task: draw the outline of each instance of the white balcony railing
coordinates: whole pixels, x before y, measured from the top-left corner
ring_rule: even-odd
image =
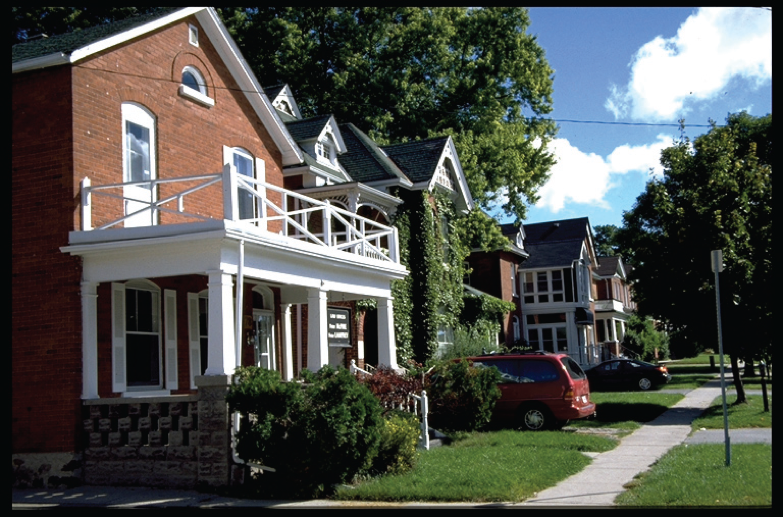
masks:
[[[82,208],[81,231],[105,230],[133,220],[147,213],[150,221],[156,220],[159,214],[175,214],[197,222],[213,218],[185,210],[185,200],[196,192],[219,183],[222,187],[223,219],[246,222],[254,231],[267,232],[269,228],[277,228],[280,235],[321,246],[383,261],[399,263],[399,253],[397,229],[377,222],[332,205],[327,201],[320,201],[286,189],[239,174],[233,165],[226,164],[222,173],[138,182],[103,185],[92,185],[88,177],[81,182],[81,198]],[[92,214],[93,196],[99,196],[121,200],[124,206],[133,206],[133,210],[114,220],[93,228]],[[181,186],[181,190],[164,198],[145,200],[127,194],[128,187],[143,187],[150,192],[158,192],[158,185],[175,184]],[[238,199],[240,191],[251,195],[254,201],[254,217],[241,217]],[[270,192],[278,193],[279,201],[275,202],[266,195]],[[279,225],[271,224],[280,221]]]

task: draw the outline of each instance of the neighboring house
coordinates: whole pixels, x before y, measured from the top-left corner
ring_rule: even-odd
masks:
[[[397,367],[391,282],[405,278],[395,231],[384,212],[400,202],[392,195],[355,182],[335,156],[351,154],[349,142],[331,116],[303,123],[283,121],[212,8],[182,8],[14,46],[12,52],[12,450],[15,480],[44,486],[79,482],[193,487],[226,485],[240,472],[231,457],[229,419],[224,397],[236,365],[255,365],[279,371],[288,380],[303,366],[313,370],[340,359],[329,346],[346,349],[362,360],[361,340],[372,341],[375,362]],[[347,303],[359,299],[374,299],[378,307],[374,337],[361,336]],[[433,172],[457,163],[452,142],[446,140]],[[288,104],[289,116],[298,113],[294,104]],[[451,176],[453,186],[465,180]],[[401,175],[388,181],[406,182]]]
[[[519,266],[523,319],[523,337],[533,349],[567,353],[580,364],[586,365],[599,361],[600,354],[595,342],[593,328],[595,318],[593,310],[592,277],[591,269],[597,264],[591,227],[588,218],[571,219],[523,225],[524,237],[524,249],[530,257]]]
[[[520,266],[529,256],[524,247],[524,230],[522,226],[515,224],[504,224],[500,226],[502,232],[509,240],[509,248],[487,251],[477,249],[472,251],[467,260],[472,271],[469,277],[469,285],[495,297],[515,304],[516,309],[506,315],[501,325],[501,331],[500,340],[506,347],[511,348],[518,344],[522,338],[522,317],[523,319],[520,279]]]
[[[632,298],[631,286],[628,280],[630,266],[624,263],[620,255],[611,257],[598,257],[599,264],[593,271],[593,280],[595,292],[595,323],[596,341],[602,348],[602,356],[606,358],[613,356],[620,356],[623,352],[620,345],[624,338],[627,321],[636,308]]]
[[[380,147],[367,135],[351,123],[339,124],[331,114],[303,119],[289,85],[265,86],[269,99],[305,157],[304,163],[285,167],[283,171],[286,187],[313,198],[344,209],[385,225],[392,224],[393,217],[402,204],[415,202],[422,192],[432,193],[436,190],[445,193],[458,213],[466,213],[473,208],[473,201],[451,137],[441,137]],[[361,363],[375,366],[380,363],[375,346],[365,346],[377,332],[378,314],[376,310],[370,310],[360,316],[367,343],[359,343]],[[330,365],[345,364],[351,357],[352,350],[330,347]],[[452,328],[442,322],[437,327],[437,338],[439,345],[444,346],[451,340]],[[423,240],[417,236],[406,243],[408,254],[415,253],[414,248],[423,245]],[[409,263],[413,276],[428,275],[426,267]],[[406,308],[420,320],[426,318],[424,307],[415,306]],[[449,221],[441,220],[439,226],[444,240],[448,241]],[[347,241],[344,233],[334,232],[333,238],[339,246]],[[355,306],[348,297],[344,305],[356,313]],[[387,237],[381,237],[379,247],[385,247]],[[398,321],[397,326],[405,326],[405,322]]]

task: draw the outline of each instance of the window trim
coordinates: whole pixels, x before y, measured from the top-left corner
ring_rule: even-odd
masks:
[[[147,130],[149,139],[149,166],[148,175],[151,182],[157,179],[157,148],[156,118],[152,113],[140,104],[132,103],[122,103],[121,108],[122,152],[123,184],[132,182],[129,154],[130,150],[128,143],[128,124],[134,124]],[[123,187],[123,214],[127,215],[129,211],[134,212],[134,208],[129,210],[129,203],[134,204],[134,198],[138,199],[138,203],[144,204],[148,201],[137,196],[146,196],[146,191],[149,190],[149,203],[157,202],[157,188],[152,182],[149,189],[136,185],[130,185]],[[151,208],[124,221],[125,227],[150,226],[158,224],[158,211]]]
[[[520,275],[522,278],[521,283],[523,304],[532,304],[565,303],[567,299],[566,294],[565,275],[563,269],[551,269],[549,270],[536,270],[522,271]],[[547,290],[539,290],[539,274],[546,274],[546,278]],[[556,290],[554,288],[555,279],[553,277],[553,272],[559,272],[560,276],[559,280],[560,284],[560,288]],[[544,295],[548,296],[547,301],[540,301],[539,297]],[[528,282],[526,277],[528,274],[533,276],[532,282]],[[554,301],[554,297],[559,294],[562,299]],[[528,283],[532,284],[532,290],[528,290]]]
[[[188,65],[183,68],[181,75],[181,83],[178,90],[180,95],[208,107],[211,107],[215,105],[215,100],[208,95],[209,90],[203,75],[195,66]],[[199,86],[198,90],[186,85],[182,80],[185,74],[189,74],[193,76]]]

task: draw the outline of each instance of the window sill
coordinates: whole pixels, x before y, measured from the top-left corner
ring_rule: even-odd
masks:
[[[207,107],[211,107],[215,105],[215,100],[189,87],[184,85],[180,85],[178,92],[180,96],[187,98],[194,101]]]
[[[141,390],[137,391],[129,391],[123,392],[121,396],[124,398],[137,398],[160,397],[166,397],[171,395],[170,390]]]

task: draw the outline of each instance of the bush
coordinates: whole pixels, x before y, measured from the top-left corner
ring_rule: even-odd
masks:
[[[479,324],[469,327],[458,327],[454,329],[454,339],[453,343],[447,344],[440,354],[439,359],[444,360],[449,360],[481,355],[486,353],[499,351],[500,348],[497,342],[497,337],[500,327],[497,323],[484,321],[480,321]]]
[[[243,460],[275,468],[276,472],[263,475],[263,481],[258,487],[261,495],[273,497],[317,497],[331,492],[334,485],[350,481],[358,472],[370,468],[378,451],[383,423],[379,401],[345,369],[322,368],[317,374],[308,374],[304,385],[282,382],[278,374],[254,366],[237,369],[236,383],[229,390],[228,399],[230,410],[253,416],[244,420],[237,435],[237,453]]]
[[[669,337],[663,332],[656,329],[651,319],[640,317],[634,314],[629,319],[627,323],[627,328],[622,345],[636,354],[642,361],[651,361],[656,359],[656,351],[657,353],[657,359],[664,359],[669,357]]]
[[[381,435],[379,451],[374,461],[371,474],[399,474],[409,471],[415,466],[418,454],[416,449],[420,433],[420,424],[415,414],[399,411],[390,411],[384,419],[384,424],[381,429]]]
[[[501,378],[497,368],[475,368],[466,361],[448,362],[436,364],[426,376],[424,385],[429,399],[430,425],[437,428],[454,431],[471,431],[479,429],[489,423],[494,406],[501,394],[497,384]]]
[[[372,375],[360,375],[357,377],[360,383],[367,387],[372,394],[379,400],[385,413],[404,407],[409,407],[410,402],[409,397],[410,393],[420,394],[422,390],[422,380],[412,375],[401,375],[397,373],[392,369],[386,366],[382,366]]]

